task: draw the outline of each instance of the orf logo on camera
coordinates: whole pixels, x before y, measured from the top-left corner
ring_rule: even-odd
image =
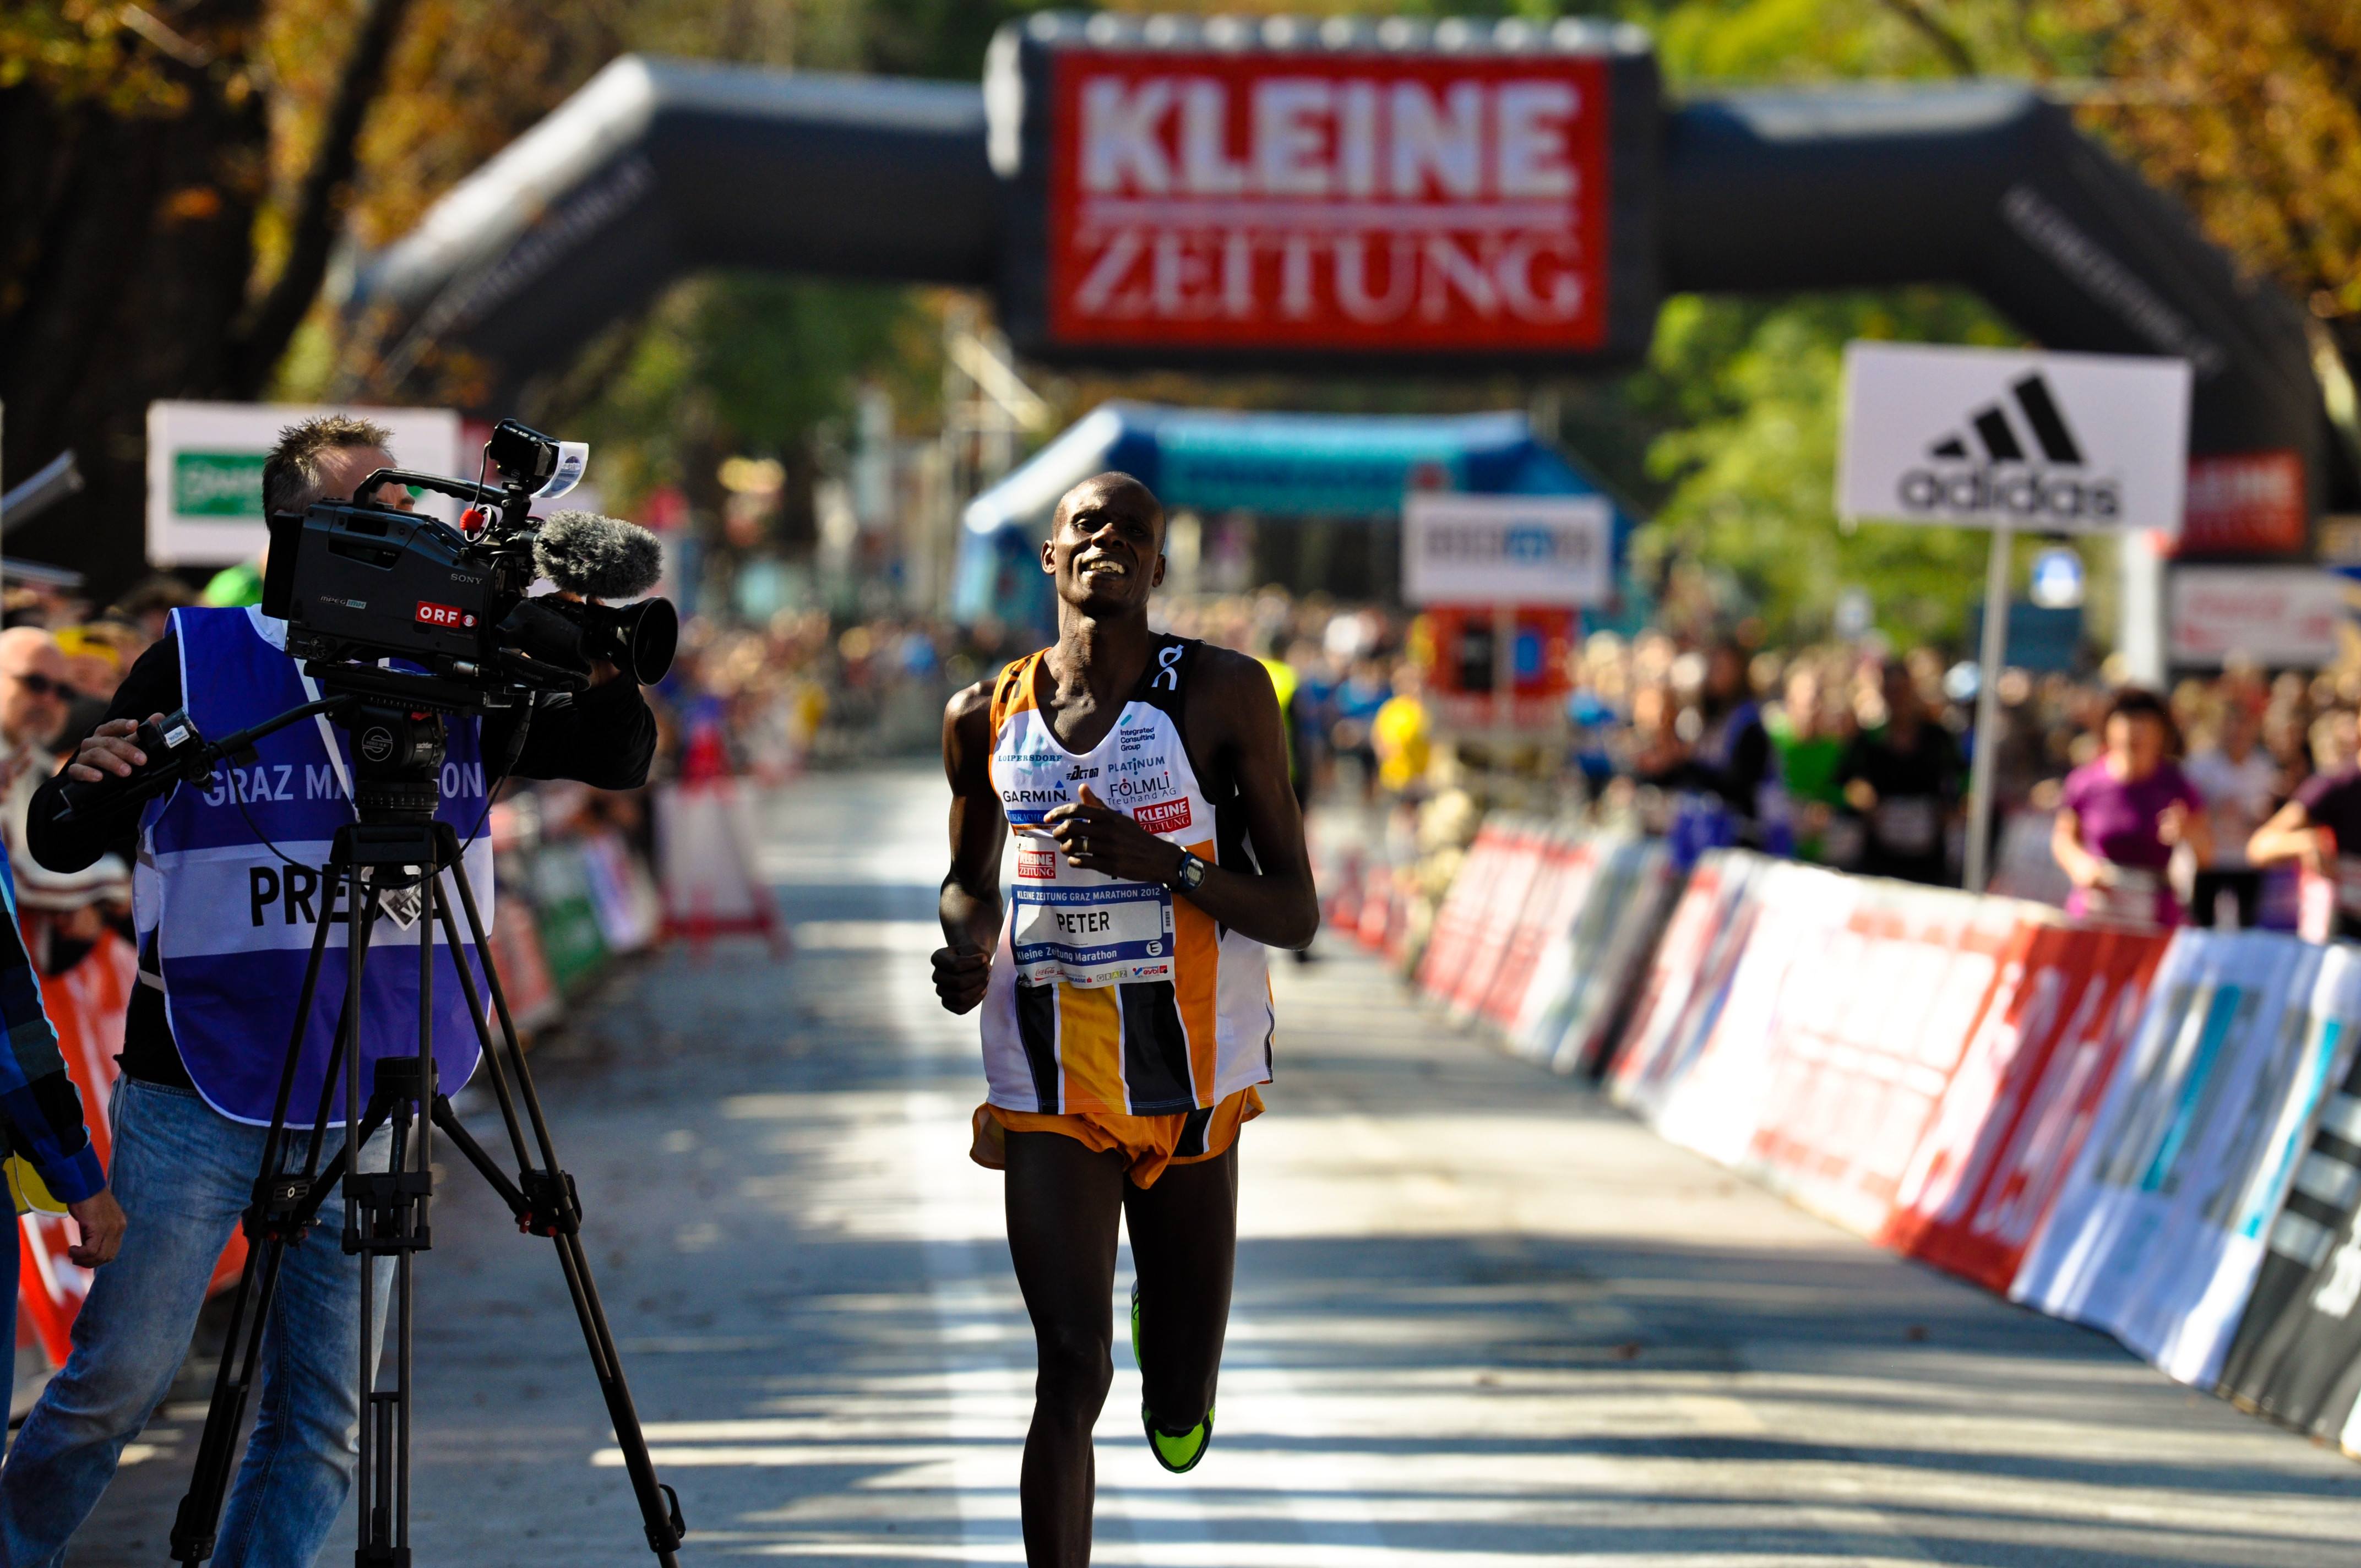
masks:
[[[471,629],[478,623],[475,615],[456,607],[426,601],[418,601],[413,619],[422,625],[444,628]]]

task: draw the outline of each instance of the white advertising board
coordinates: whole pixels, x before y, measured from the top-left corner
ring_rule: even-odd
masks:
[[[1403,511],[1403,596],[1415,605],[1499,605],[1570,607],[1602,601],[1612,592],[1612,508],[1605,498],[1594,496],[1525,496],[1421,492],[1406,497]]]
[[[2190,370],[2185,361],[2155,357],[2099,356],[1856,341],[1847,345],[1844,416],[1837,502],[1840,517],[1858,520],[2094,532],[2137,529],[2179,532],[2186,479]]]
[[[454,411],[437,409],[351,408],[320,405],[159,401],[150,404],[148,423],[148,558],[153,565],[227,565],[257,557],[268,540],[259,484],[263,461],[283,428],[305,418],[334,412],[353,412],[385,426],[390,433],[394,458],[404,468],[441,476],[459,474],[460,418]],[[452,521],[458,514],[456,502],[427,493],[419,499],[420,510]]]
[[[2169,573],[2167,636],[2169,658],[2176,665],[2219,666],[2235,652],[2268,665],[2316,666],[2333,660],[2338,650],[2337,628],[2348,616],[2353,584],[2334,574],[2307,566],[2178,565]]]

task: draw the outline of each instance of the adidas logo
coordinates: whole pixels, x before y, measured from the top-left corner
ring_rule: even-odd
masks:
[[[2085,467],[2085,457],[2045,378],[2037,371],[2011,384],[2009,401],[1990,404],[1969,414],[1965,429],[1940,436],[1927,448],[1930,465],[1913,467],[1903,474],[1897,489],[1904,507],[1913,514],[2026,522],[2114,520],[2121,511],[2121,488],[2115,477],[2057,472]]]

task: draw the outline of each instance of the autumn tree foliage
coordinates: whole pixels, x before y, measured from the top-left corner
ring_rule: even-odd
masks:
[[[10,0],[0,7],[0,402],[6,413],[0,477],[14,481],[64,449],[76,451],[91,493],[8,538],[8,553],[93,565],[97,591],[117,588],[141,572],[145,411],[157,398],[260,398],[277,391],[382,390],[337,363],[351,351],[321,299],[342,254],[399,237],[443,192],[552,109],[612,57],[634,49],[796,65],[972,76],[1005,6],[994,0]]]

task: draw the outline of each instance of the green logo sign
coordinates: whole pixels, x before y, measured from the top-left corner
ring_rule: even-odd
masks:
[[[265,455],[258,452],[208,452],[184,451],[174,454],[172,488],[174,514],[184,517],[259,520],[262,515],[261,483]]]

